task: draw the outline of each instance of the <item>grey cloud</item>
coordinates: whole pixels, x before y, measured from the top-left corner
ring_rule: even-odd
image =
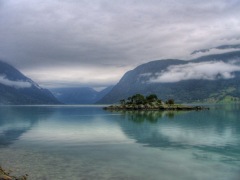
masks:
[[[0,84],[2,84],[8,86],[14,87],[17,88],[28,88],[32,86],[30,82],[22,81],[13,81],[8,79],[4,76],[1,75],[0,78]]]
[[[154,83],[165,83],[178,82],[184,80],[197,79],[214,80],[222,78],[223,79],[227,79],[234,78],[234,76],[233,72],[240,71],[240,66],[238,66],[232,63],[226,63],[221,61],[219,62],[215,62],[213,61],[211,62],[191,63],[180,65],[169,66],[166,71],[161,72],[156,74],[156,77],[152,78],[150,78],[149,82]]]
[[[193,50],[218,46],[223,44],[240,43],[239,35],[240,29],[239,25],[240,7],[239,1],[232,0],[228,1],[224,0],[216,1],[212,0],[194,1],[185,0],[181,1],[167,0],[162,1],[154,0],[123,0],[119,1],[93,0],[89,1],[79,0],[62,1],[54,0],[49,1],[45,0],[37,0],[33,1],[25,0],[0,0],[0,58],[12,64],[24,72],[43,71],[44,67],[50,68],[63,67],[68,67],[71,75],[71,68],[80,67],[88,67],[90,71],[96,67],[105,67],[105,64],[112,64],[112,71],[115,72],[116,68],[120,66],[131,68],[135,66],[150,60],[166,58],[186,58]],[[123,74],[122,73],[118,75],[119,79]]]

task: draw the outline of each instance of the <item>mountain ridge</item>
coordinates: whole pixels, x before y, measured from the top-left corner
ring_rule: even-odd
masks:
[[[36,83],[29,78],[24,75],[18,70],[11,65],[3,61],[0,61],[0,104],[7,105],[17,105],[38,104],[60,104],[60,103],[52,94],[49,90],[42,88]]]
[[[104,96],[111,90],[112,86],[110,86],[98,92],[92,88],[88,87],[72,87],[58,88],[54,88],[50,89],[50,90],[59,101],[65,104],[93,104]]]
[[[118,103],[120,99],[124,99],[137,93],[145,95],[154,93],[164,100],[170,98],[174,98],[178,102],[197,102],[208,101],[209,99],[213,99],[217,101],[220,101],[229,96],[231,98],[239,99],[240,95],[240,66],[239,68],[240,60],[240,51],[235,51],[226,53],[203,56],[192,60],[182,60],[174,59],[156,60],[145,63],[138,66],[136,68],[125,73],[118,83],[114,86],[112,90],[100,100],[96,103],[105,104]],[[180,78],[175,75],[177,72],[181,78],[182,75],[183,80],[175,81],[174,80]],[[186,73],[192,73],[192,76],[199,79],[192,78]],[[208,67],[211,67],[208,72],[207,69]],[[193,70],[196,70],[195,75]],[[203,78],[199,77],[201,74]]]

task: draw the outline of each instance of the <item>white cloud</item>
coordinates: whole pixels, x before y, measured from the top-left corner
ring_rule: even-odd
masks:
[[[68,75],[73,75],[69,82],[75,81],[74,76],[75,72],[70,70],[77,67],[82,70],[82,66],[88,66],[89,71],[94,71],[96,66],[100,67],[104,69],[106,64],[113,64],[111,72],[102,72],[101,76],[111,76],[114,72],[120,80],[122,75],[122,71],[141,64],[156,59],[165,59],[169,58],[192,59],[189,55],[193,50],[214,47],[225,44],[240,44],[240,18],[240,1],[233,0],[231,1],[222,0],[216,1],[203,0],[199,2],[186,0],[179,1],[167,0],[158,1],[154,0],[145,1],[141,0],[118,0],[114,1],[98,0],[85,1],[77,0],[62,1],[56,0],[37,0],[33,1],[25,0],[2,0],[0,7],[0,59],[8,62],[13,65],[24,73],[31,76],[35,74],[46,74],[45,68],[54,70],[57,66],[61,68],[69,67]],[[36,81],[41,84],[52,83],[63,80],[61,72],[52,79],[52,74],[48,74],[49,80],[47,77],[44,81]],[[115,66],[124,66],[121,71],[116,70]],[[90,74],[88,79],[94,79],[95,75]],[[110,84],[112,79],[105,78]],[[34,72],[31,74],[27,73],[30,71]],[[40,75],[37,79],[42,79]]]
[[[192,58],[197,58],[203,56],[214,54],[219,54],[231,52],[235,51],[239,51],[240,49],[240,48],[232,48],[224,49],[210,48],[208,51],[204,52],[199,52],[193,55],[190,55],[189,58],[191,57]]]
[[[210,62],[190,63],[181,65],[177,65],[169,66],[166,71],[163,71],[159,73],[156,73],[157,77],[151,77],[149,81],[153,83],[155,83],[178,82],[183,80],[198,79],[212,80],[221,79],[227,79],[234,78],[234,76],[233,72],[240,71],[240,66],[238,66],[232,62],[232,63],[226,63],[222,61],[216,62],[212,61]]]
[[[13,87],[18,88],[28,88],[32,86],[30,82],[22,81],[13,81],[8,79],[4,76],[0,76],[0,84],[3,84],[4,85]]]
[[[91,68],[87,66],[77,67],[59,67],[59,66],[41,69],[40,67],[38,71],[33,70],[29,70],[25,72],[25,74],[36,82],[42,87],[52,88],[61,87],[84,87],[89,86],[95,88],[100,88],[98,87],[104,88],[111,85],[116,84],[121,76],[129,69],[122,67],[114,67],[106,65],[104,66],[106,67],[91,67]]]

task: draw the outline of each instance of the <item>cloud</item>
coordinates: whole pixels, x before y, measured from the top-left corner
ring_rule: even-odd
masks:
[[[183,0],[182,1],[166,0],[159,1],[155,0],[143,1],[145,0],[117,0],[113,2],[104,0],[93,0],[89,1],[81,0],[71,0],[67,1],[51,0],[36,0],[32,1],[26,0],[0,0],[0,58],[10,63],[19,69],[25,74],[32,76],[29,72],[40,74],[47,74],[44,68],[51,69],[68,67],[68,74],[73,76],[72,68],[77,68],[88,67],[89,71],[93,71],[96,67],[105,68],[106,64],[110,66],[119,80],[123,74],[123,67],[120,72],[118,66],[122,66],[129,71],[133,67],[151,60],[167,58],[186,58],[193,50],[212,47],[224,44],[233,44],[240,43],[240,18],[240,1],[232,0],[227,1],[223,0],[216,1],[210,0],[195,1]],[[51,81],[52,85],[56,81],[61,81],[61,72],[58,77]],[[102,71],[100,76],[108,76],[112,73]],[[89,75],[89,79],[94,78],[94,75]],[[46,82],[51,82],[46,77]],[[51,79],[51,73],[47,76]]]
[[[4,76],[0,75],[0,84],[3,84],[4,85],[13,87],[18,88],[28,88],[32,86],[30,82],[22,81],[13,81],[8,79]]]
[[[149,81],[149,82],[154,83],[168,83],[177,82],[185,80],[196,79],[212,80],[221,79],[227,79],[234,78],[234,72],[239,71],[240,71],[240,67],[235,64],[231,63],[226,63],[222,61],[216,62],[212,61],[210,62],[190,63],[185,64],[181,65],[177,65],[169,66],[166,71],[163,71],[159,73],[156,73],[156,77],[151,77]]]
[[[43,71],[41,68],[38,70],[28,70],[25,74],[30,77],[42,87],[52,88],[61,87],[94,87],[92,88],[106,87],[115,84],[119,79],[119,74],[123,74],[127,69],[124,67],[115,67],[115,69],[112,68],[111,65],[105,65],[105,67],[97,67],[93,66],[89,67],[89,66],[84,65],[81,67],[73,67],[69,68],[68,66],[64,67],[49,67],[51,68],[45,67]]]
[[[191,53],[192,57],[192,58],[201,57],[199,56],[204,56],[212,54],[218,54],[225,53],[229,52],[238,51],[240,50],[240,44],[237,44],[233,45],[224,45],[220,46],[207,49],[196,50]]]

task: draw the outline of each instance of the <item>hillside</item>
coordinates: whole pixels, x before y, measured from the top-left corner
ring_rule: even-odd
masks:
[[[108,94],[98,101],[98,103],[106,104],[119,102],[119,100],[124,99],[135,94],[139,93],[144,95],[155,94],[164,101],[171,98],[175,99],[176,102],[207,102],[232,101],[239,100],[240,94],[240,51],[236,51],[234,52],[205,56],[188,61],[175,59],[159,60],[140,65],[133,70],[127,72]]]
[[[34,82],[30,79],[22,74],[22,73],[12,66],[4,62],[0,61],[0,104],[3,105],[18,105],[39,104],[58,104],[60,103],[52,94],[49,90],[42,88],[36,83]]]
[[[111,86],[109,87],[108,87],[99,92],[89,87],[72,87],[60,88],[56,88],[50,89],[50,90],[59,101],[65,104],[93,104],[107,94],[112,88],[112,86]]]

